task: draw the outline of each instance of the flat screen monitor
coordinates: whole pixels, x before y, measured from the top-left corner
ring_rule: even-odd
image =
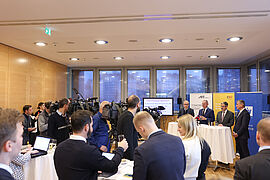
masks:
[[[174,103],[174,99],[172,98],[143,98],[143,109],[150,107],[151,108],[157,108],[158,106],[162,106],[166,109],[164,110],[159,110],[161,111],[163,116],[170,116],[174,115],[174,106],[173,108]]]

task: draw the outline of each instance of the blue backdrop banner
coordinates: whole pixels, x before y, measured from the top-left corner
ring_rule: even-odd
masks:
[[[235,93],[235,103],[237,103],[237,100],[244,100],[245,102],[246,108],[250,114],[251,117],[249,125],[249,130],[250,138],[248,141],[248,145],[251,156],[252,155],[256,154],[258,151],[259,147],[256,142],[256,136],[257,126],[258,122],[262,119],[262,93],[258,93],[242,92],[237,92],[239,93]],[[236,112],[238,111],[236,108]]]

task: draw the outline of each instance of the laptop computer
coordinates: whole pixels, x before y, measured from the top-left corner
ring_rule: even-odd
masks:
[[[43,137],[39,136],[37,136],[34,144],[33,150],[36,150],[40,152],[32,154],[31,153],[31,158],[35,158],[43,155],[46,155],[49,148],[50,140],[50,138]]]

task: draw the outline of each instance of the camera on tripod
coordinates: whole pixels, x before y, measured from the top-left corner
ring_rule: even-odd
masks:
[[[97,102],[97,98],[95,97],[93,98],[88,98],[85,100],[81,99],[77,99],[71,100],[70,104],[69,105],[68,111],[68,115],[72,115],[72,113],[78,110],[87,110],[92,112],[94,116],[99,110],[99,102]]]
[[[156,124],[160,129],[160,119],[162,115],[162,114],[161,110],[165,110],[166,109],[162,106],[157,106],[159,107],[153,108],[148,107],[143,109],[143,111],[145,111],[149,113],[153,118],[156,123]]]

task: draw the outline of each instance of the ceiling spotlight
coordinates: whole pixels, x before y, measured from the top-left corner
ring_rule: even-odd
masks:
[[[158,40],[163,43],[169,43],[173,41],[173,39],[166,38]]]
[[[164,60],[166,60],[170,58],[170,56],[161,56],[160,58]]]
[[[79,59],[80,58],[76,58],[72,57],[74,58],[68,58],[72,61],[78,61]]]
[[[226,40],[233,42],[239,41],[243,39],[243,37],[231,37]]]
[[[96,40],[95,43],[101,45],[109,43],[107,42],[109,41],[101,40]]]
[[[219,56],[217,55],[211,55],[209,56],[208,57],[208,58],[213,59],[219,58]]]
[[[35,42],[34,44],[38,46],[43,47],[47,45],[47,43],[41,42]]]
[[[121,60],[125,58],[122,57],[114,57],[115,60]]]

